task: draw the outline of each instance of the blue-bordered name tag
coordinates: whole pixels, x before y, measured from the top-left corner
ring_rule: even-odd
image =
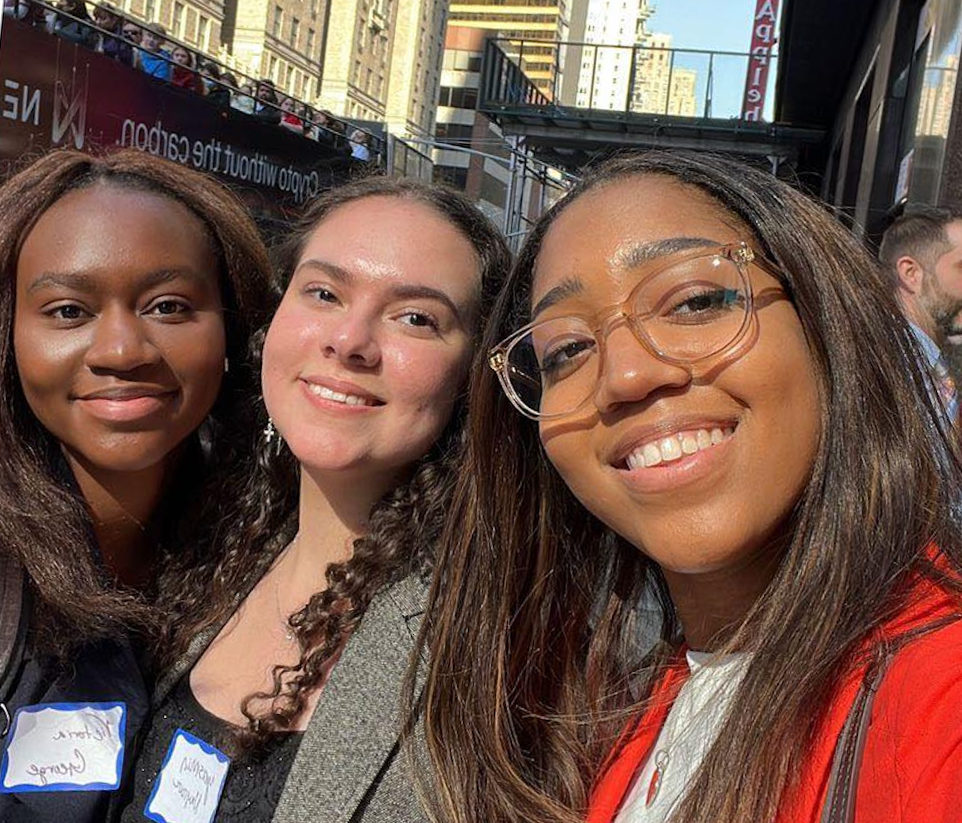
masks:
[[[178,729],[174,735],[144,811],[145,817],[158,823],[211,823],[215,816],[230,764],[230,759],[216,748],[182,729]]]
[[[126,704],[119,702],[107,703],[50,703],[21,707],[15,714],[0,767],[0,793],[115,790],[120,786],[125,746]]]

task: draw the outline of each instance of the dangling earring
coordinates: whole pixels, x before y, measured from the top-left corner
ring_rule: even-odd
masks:
[[[266,426],[263,431],[264,439],[269,446],[278,434],[272,419],[270,417]]]
[[[225,356],[224,361],[223,371],[225,375],[226,374],[229,373],[230,364],[229,362],[229,358]]]

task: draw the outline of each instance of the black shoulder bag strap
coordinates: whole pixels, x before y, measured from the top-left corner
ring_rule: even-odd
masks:
[[[6,704],[18,676],[26,641],[29,608],[25,576],[19,562],[10,556],[0,553],[0,739],[9,731],[11,716]]]

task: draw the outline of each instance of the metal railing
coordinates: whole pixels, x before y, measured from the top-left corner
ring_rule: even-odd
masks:
[[[757,55],[729,51],[665,48],[642,45],[606,45],[583,42],[559,42],[494,38],[486,43],[479,109],[529,108],[559,114],[569,110],[584,110],[605,116],[656,115],[702,119],[768,120],[773,106],[778,55]],[[745,105],[746,82],[750,72],[766,102],[766,107]]]
[[[216,59],[166,32],[159,36],[168,54],[153,53],[153,57],[173,67],[177,65],[170,55],[178,47],[194,55],[195,66],[188,69],[202,79],[205,91],[196,93],[208,96],[213,88],[221,89],[227,94],[229,107],[254,117],[250,110],[255,103],[275,112],[279,122],[286,112],[282,108],[283,98],[288,98],[303,107],[296,116],[302,123],[301,128],[287,130],[350,154],[352,145],[348,139],[355,125],[349,121],[336,117],[274,87],[273,81],[253,77]],[[71,41],[96,51],[104,51],[97,45],[109,41],[117,41],[128,45],[134,54],[145,51],[139,41],[129,40],[120,33],[103,29],[90,17],[79,17],[45,0],[15,0],[4,8],[4,14],[19,19],[24,23],[61,37],[61,23],[69,22],[90,35]],[[123,24],[130,23],[142,31],[152,28],[153,24],[128,15],[113,5],[105,4],[107,10]],[[383,161],[386,146],[382,137],[366,131],[370,156],[380,165]],[[276,94],[274,101],[257,98],[257,89],[266,83]],[[250,100],[251,106],[245,108],[234,105],[237,100]],[[208,72],[208,66],[215,66],[220,77]],[[234,77],[236,85],[225,81],[224,75]],[[251,86],[253,94],[243,91],[242,86]],[[99,4],[84,2],[96,9]],[[121,63],[132,68],[137,67],[129,63]],[[277,121],[278,127],[285,128]]]

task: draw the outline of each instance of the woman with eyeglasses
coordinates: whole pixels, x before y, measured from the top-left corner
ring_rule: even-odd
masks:
[[[953,514],[961,471],[942,434],[910,333],[873,261],[825,209],[766,173],[714,156],[653,153],[603,163],[535,226],[497,303],[486,335],[491,367],[473,378],[469,443],[428,613],[425,640],[431,667],[423,701],[435,810],[445,820],[717,823],[956,820],[962,799],[962,537]],[[644,639],[654,626],[661,636],[653,646]]]

